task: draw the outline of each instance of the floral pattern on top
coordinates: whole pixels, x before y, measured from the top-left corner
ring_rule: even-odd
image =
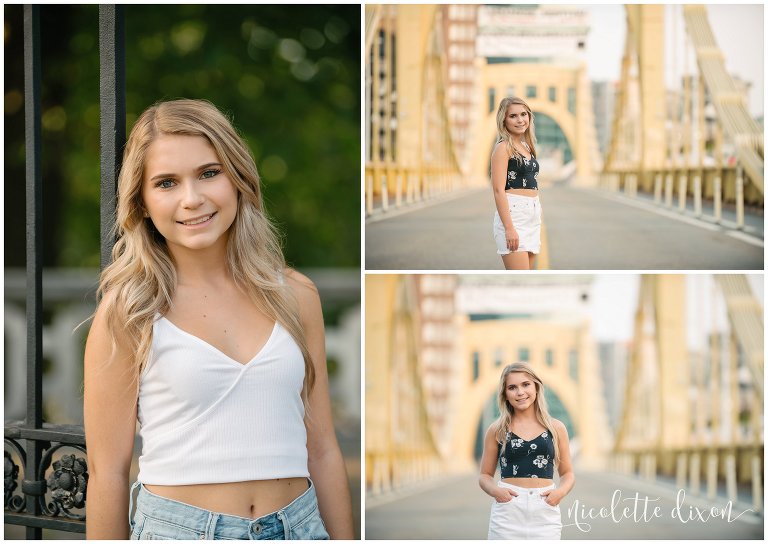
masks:
[[[499,444],[499,462],[502,478],[516,477],[531,478],[541,478],[552,479],[554,472],[554,444],[549,432],[545,431],[531,440],[525,440],[508,430],[505,434],[504,444]]]
[[[507,178],[505,190],[522,188],[538,190],[537,180],[539,172],[539,164],[533,155],[529,160],[522,156],[520,157],[515,156],[508,159],[507,172]]]

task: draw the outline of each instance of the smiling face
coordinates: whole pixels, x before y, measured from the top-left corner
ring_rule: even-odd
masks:
[[[513,136],[522,137],[522,136],[528,128],[530,124],[530,115],[526,107],[521,104],[510,104],[507,108],[504,122],[506,130]]]
[[[146,210],[156,229],[166,240],[170,251],[218,248],[225,251],[229,231],[237,212],[238,202],[236,189],[226,174],[214,149],[207,139],[201,136],[162,134],[151,143],[147,150],[141,194]]]
[[[535,381],[526,373],[522,372],[510,372],[507,376],[505,383],[505,391],[506,399],[515,411],[522,411],[533,406],[536,399],[537,394]]]

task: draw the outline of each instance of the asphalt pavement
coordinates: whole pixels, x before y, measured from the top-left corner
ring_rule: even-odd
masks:
[[[541,197],[544,220],[544,237],[550,270],[763,270],[763,217],[749,216],[747,231],[740,231],[654,204],[643,198],[632,198],[598,189],[580,189],[565,185],[552,185],[542,190]],[[490,188],[465,191],[439,201],[377,214],[365,222],[365,257],[367,270],[504,270],[492,236],[492,220],[495,208]]]
[[[701,497],[678,497],[679,490],[670,485],[649,483],[623,475],[594,472],[577,472],[576,486],[560,505],[563,525],[562,538],[578,540],[689,539],[695,540],[728,539],[764,539],[764,517],[751,511],[747,496],[742,496],[729,509],[727,501],[722,497],[710,502]],[[463,539],[482,540],[487,538],[488,522],[492,500],[479,487],[476,474],[443,478],[384,496],[366,499],[365,530],[367,539],[408,540]]]

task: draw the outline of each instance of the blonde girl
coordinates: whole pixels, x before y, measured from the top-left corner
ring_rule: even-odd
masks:
[[[313,539],[353,537],[351,505],[344,466],[331,419],[321,306],[316,288],[308,278],[285,266],[277,236],[264,210],[259,177],[250,151],[227,118],[207,101],[183,99],[158,103],[141,114],[128,137],[118,184],[116,239],[111,264],[101,274],[99,301],[85,350],[85,426],[90,474],[87,507],[87,539]],[[137,421],[142,441],[138,480],[128,494],[129,473]],[[134,509],[133,490],[139,487]]]
[[[496,209],[493,226],[493,232],[499,254],[506,269],[533,269],[535,256],[541,249],[541,226],[542,216],[538,185],[539,167],[536,154],[536,142],[533,113],[525,101],[516,97],[506,97],[501,102],[496,116],[498,140],[491,157],[491,181]]]
[[[479,483],[481,488],[494,499],[489,526],[488,539],[560,539],[562,525],[559,504],[572,488],[575,480],[572,468],[567,431],[563,423],[549,415],[544,394],[544,386],[532,368],[526,363],[514,363],[505,367],[501,375],[497,398],[500,416],[488,429],[485,435],[483,455],[481,460]],[[559,471],[559,486],[555,486],[553,477],[554,467]],[[497,465],[500,469],[502,479],[498,482],[493,481]]]

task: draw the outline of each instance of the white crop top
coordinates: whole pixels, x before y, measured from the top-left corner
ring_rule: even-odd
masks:
[[[139,381],[138,416],[142,441],[138,480],[144,484],[177,485],[219,483],[294,477],[308,477],[306,431],[301,394],[305,371],[302,353],[292,336],[277,322],[263,348],[244,366],[201,339],[182,330],[163,317],[154,322],[150,360]]]

